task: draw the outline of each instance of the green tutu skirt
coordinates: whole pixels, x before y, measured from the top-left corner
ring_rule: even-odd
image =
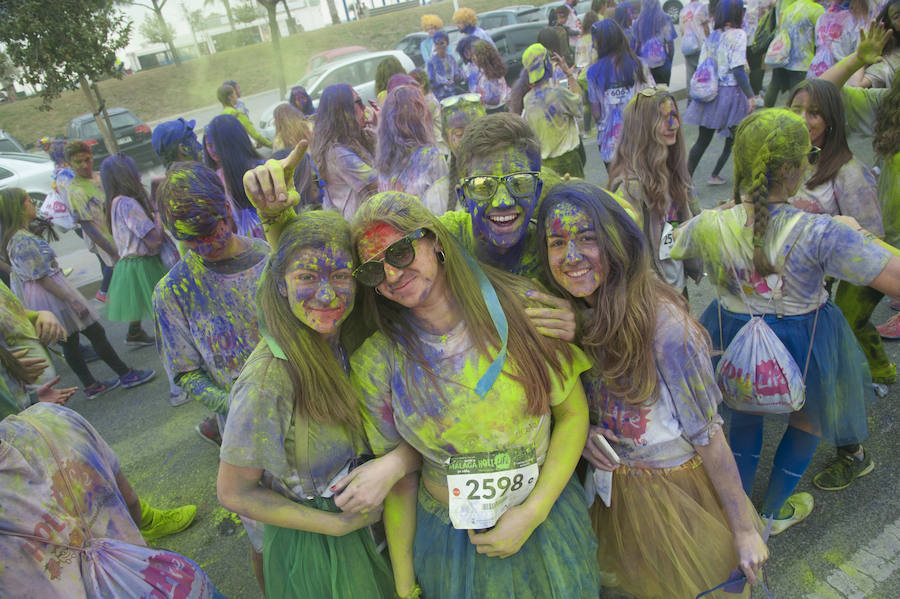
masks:
[[[376,549],[369,530],[364,528],[340,537],[284,528],[266,524],[263,545],[264,574],[267,599],[315,598],[320,599],[392,599],[395,595],[391,569],[387,561]],[[318,497],[302,505],[328,512],[339,512],[333,500]]]
[[[115,265],[109,288],[105,315],[108,320],[114,322],[134,322],[153,317],[152,298],[155,286],[167,272],[158,254],[151,256],[130,256],[122,259]]]

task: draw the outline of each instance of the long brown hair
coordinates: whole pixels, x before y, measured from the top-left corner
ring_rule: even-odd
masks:
[[[658,90],[650,97],[637,93],[624,110],[622,135],[610,168],[610,188],[614,190],[621,186],[627,191],[628,187],[625,183],[628,179],[638,179],[644,192],[644,200],[650,213],[662,218],[667,208],[667,194],[671,201],[671,205],[680,211],[690,204],[691,179],[687,167],[687,157],[682,126],[678,127],[675,145],[667,147],[657,137],[658,126],[662,118],[658,107],[668,98],[677,106],[673,97],[667,90]],[[628,198],[639,209],[638,198]],[[679,125],[683,124],[679,114]]]
[[[543,200],[538,216],[538,230],[541,240],[538,245],[538,252],[547,277],[557,293],[587,308],[587,314],[579,332],[579,341],[610,389],[630,404],[652,403],[658,395],[658,378],[654,345],[659,308],[666,304],[684,323],[685,336],[690,334],[708,345],[708,335],[690,314],[686,299],[673,288],[659,280],[652,269],[650,244],[636,223],[607,191],[588,183],[579,181],[556,185]],[[573,296],[555,280],[549,268],[547,241],[547,221],[554,207],[563,203],[571,204],[589,218],[596,230],[603,268],[601,282],[594,293],[592,306]]]
[[[286,148],[293,149],[299,142],[304,140],[310,142],[312,131],[308,121],[304,117],[303,113],[291,104],[283,103],[276,107],[273,114],[276,132],[276,136],[280,138]]]
[[[808,129],[802,117],[784,109],[766,109],[755,111],[741,121],[736,131],[733,149],[734,171],[734,185],[733,198],[736,203],[744,202],[752,204],[753,238],[753,267],[760,276],[772,274],[776,271],[763,252],[763,242],[768,223],[769,213],[769,189],[781,183],[778,176],[783,167],[800,168],[810,149]],[[746,194],[747,199],[742,201],[742,194]]]
[[[445,257],[442,270],[452,300],[459,306],[475,351],[490,360],[500,347],[499,336],[482,295],[479,284],[464,255],[465,250],[434,215],[416,197],[400,192],[389,191],[374,195],[357,210],[352,225],[353,243],[356,248],[364,233],[377,223],[384,223],[405,234],[422,228],[429,230],[441,244]],[[535,284],[529,280],[486,266],[481,266],[496,292],[508,322],[508,355],[515,368],[514,372],[503,372],[521,384],[527,399],[528,413],[535,415],[545,414],[549,410],[553,377],[563,377],[563,365],[571,360],[572,354],[568,344],[540,335],[525,314],[522,298],[527,290],[535,288]],[[377,294],[370,288],[363,291],[364,313],[374,319],[375,326],[392,342],[406,351],[411,366],[419,365],[442,398],[441,387],[427,363],[422,345],[410,321],[410,310]],[[423,383],[410,375],[414,386]]]
[[[884,97],[876,113],[875,134],[872,144],[875,151],[878,155],[888,158],[900,151],[900,77],[894,77],[890,90]]]
[[[287,356],[286,367],[293,385],[296,407],[313,422],[343,425],[353,431],[361,431],[362,424],[357,395],[346,374],[323,337],[299,321],[293,313],[287,298],[278,288],[284,285],[286,269],[298,251],[308,248],[319,249],[328,244],[344,249],[353,257],[348,224],[338,213],[331,211],[304,211],[285,228],[266,266],[258,293],[259,318],[269,335],[274,338]]]
[[[486,41],[481,40],[473,44],[473,57],[477,65],[485,74],[488,79],[495,80],[505,77],[507,70],[507,66],[494,46]]]
[[[807,109],[813,108],[826,124],[825,138],[821,148],[813,175],[804,185],[810,190],[833,179],[843,165],[852,159],[853,155],[848,145],[846,135],[844,109],[839,89],[831,82],[819,79],[806,79],[791,90],[785,106],[790,110],[795,97],[801,92],[807,92],[810,98],[810,105]]]

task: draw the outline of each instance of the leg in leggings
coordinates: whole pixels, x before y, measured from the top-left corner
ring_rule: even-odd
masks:
[[[764,105],[766,108],[770,108],[774,106],[780,93],[787,88],[787,79],[788,75],[786,70],[781,68],[775,68],[772,72],[772,77],[764,98]]]
[[[764,75],[763,62],[764,53],[754,54],[748,51],[747,55],[747,59],[749,67],[749,83],[754,94],[758,95],[762,91],[762,87]]]
[[[88,338],[95,351],[108,366],[120,376],[127,374],[130,370],[128,366],[123,363],[110,344],[106,336],[105,331],[99,323],[95,322],[80,332]]]
[[[65,341],[61,342],[64,358],[66,362],[79,379],[83,387],[88,387],[94,384],[96,380],[88,368],[86,363],[82,356],[79,346],[79,335],[77,332],[68,335]]]
[[[700,126],[697,140],[689,152],[688,169],[692,176],[712,138],[716,130]]]
[[[731,135],[725,139],[724,146],[719,158],[716,163],[712,172],[712,176],[717,177],[726,163],[730,155],[734,140],[734,136],[736,131],[736,126],[729,129]]]
[[[788,518],[792,513],[780,514],[788,498],[793,492],[803,475],[814,454],[819,441],[818,437],[793,426],[788,426],[780,443],[773,462],[773,468],[761,511],[764,516],[773,516],[777,518]]]
[[[105,265],[105,263],[98,256],[101,266],[102,278],[101,285],[99,291],[105,294],[108,292],[112,274],[113,274],[113,268]]]
[[[890,384],[896,381],[897,377],[896,365],[892,363],[886,352],[881,338],[871,320],[872,313],[883,296],[881,292],[869,287],[854,286],[841,281],[834,296],[836,305],[840,308],[848,322],[867,360],[874,381],[883,384]]]
[[[755,475],[760,457],[763,443],[763,416],[735,411],[731,411],[729,442],[741,479],[742,485],[746,494],[750,496],[752,492]]]

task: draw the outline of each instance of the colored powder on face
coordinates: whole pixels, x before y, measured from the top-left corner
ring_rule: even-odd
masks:
[[[383,222],[376,223],[366,231],[357,243],[357,250],[361,262],[366,262],[381,254],[389,245],[401,238],[404,235],[391,225]]]

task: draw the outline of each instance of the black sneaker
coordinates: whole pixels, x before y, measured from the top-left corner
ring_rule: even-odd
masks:
[[[155,345],[156,341],[154,337],[150,336],[142,329],[132,335],[130,334],[126,335],[125,344],[129,346],[139,347]]]

